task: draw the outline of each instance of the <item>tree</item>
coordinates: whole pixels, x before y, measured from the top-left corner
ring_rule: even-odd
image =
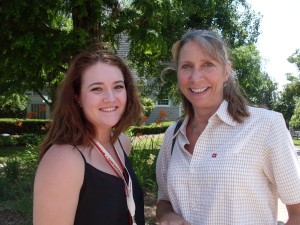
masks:
[[[287,124],[290,122],[295,125],[297,120],[299,111],[298,106],[299,108],[299,103],[297,103],[297,108],[296,106],[296,102],[299,101],[300,93],[300,74],[297,76],[288,73],[286,75],[289,82],[289,83],[285,85],[283,90],[280,94],[278,101],[274,104],[274,109],[277,111],[281,112],[286,120]],[[298,68],[299,72],[300,70],[300,49],[297,49],[294,54],[293,54],[287,59],[291,63],[295,63]],[[290,121],[293,115],[293,121],[294,122]],[[296,114],[294,117],[293,114],[295,113]]]
[[[153,80],[152,85],[143,91],[156,95],[162,92],[168,95],[175,90],[174,86],[160,85],[159,77],[162,67],[161,62],[170,61],[170,53],[171,45],[189,28],[208,28],[216,30],[226,36],[232,48],[255,42],[258,35],[259,17],[251,9],[244,0],[188,0],[184,1],[174,0],[135,0],[131,1],[105,0],[36,0],[33,5],[31,0],[1,1],[0,16],[1,23],[0,28],[1,35],[0,40],[0,95],[17,92],[22,94],[27,90],[37,91],[47,104],[52,105],[55,100],[55,92],[71,59],[80,51],[97,46],[103,48],[108,46],[112,49],[117,49],[118,41],[118,35],[122,32],[127,33],[131,41],[131,46],[129,54],[129,59],[143,81]],[[48,90],[51,102],[44,98],[41,90]]]
[[[296,64],[296,67],[297,65],[299,72],[300,70],[300,49],[297,49],[288,59],[289,62],[292,63]]]
[[[9,96],[0,96],[0,118],[22,118],[24,117],[26,113],[25,111],[27,104],[28,100],[27,96],[25,96],[17,94],[13,94]]]
[[[274,105],[274,110],[275,110],[282,113],[285,119],[287,124],[289,124],[289,122],[293,114],[295,109],[296,99],[298,97],[300,97],[300,79],[296,77],[291,74],[286,74],[289,83],[286,84],[278,99]]]
[[[274,96],[277,85],[271,79],[268,74],[264,72],[261,65],[262,61],[260,54],[255,45],[247,45],[236,48],[232,51],[232,56],[233,66],[236,73],[238,82],[248,97],[250,103],[258,105],[264,105],[271,109],[274,100]]]
[[[169,1],[158,1],[140,0],[138,1],[133,1],[131,8],[126,10],[128,17],[133,18],[132,22],[133,26],[128,30],[129,38],[132,42],[132,47],[129,56],[132,63],[142,78],[148,82],[144,92],[147,93],[155,94],[161,97],[171,97],[176,91],[176,83],[174,77],[170,76],[165,77],[166,82],[161,85],[156,85],[161,83],[160,76],[165,62],[171,62],[171,48],[173,43],[178,40],[187,29],[211,29],[221,33],[228,41],[229,45],[233,48],[244,45],[255,43],[258,35],[259,22],[260,17],[252,11],[245,1],[237,0],[215,0],[207,1],[191,0],[181,1],[177,0]]]
[[[36,0],[33,5],[31,0],[14,0],[10,1],[1,1],[0,15],[1,25],[0,29],[1,33],[0,40],[1,44],[0,51],[0,72],[1,76],[0,81],[0,93],[6,95],[16,92],[23,93],[27,90],[33,90],[40,94],[44,101],[51,106],[55,99],[55,94],[58,84],[61,80],[72,57],[80,51],[85,49],[94,44],[96,45],[104,40],[106,40],[113,45],[116,31],[114,24],[119,5],[119,1],[112,1],[108,0],[104,1],[98,0],[91,1],[63,0],[47,1]],[[50,97],[53,101],[49,101],[43,97],[42,91],[48,89]]]
[[[300,98],[299,96],[296,100],[295,108],[292,118],[291,116],[290,124],[293,128],[300,129]]]
[[[142,96],[141,101],[142,107],[144,116],[147,117],[149,117],[152,111],[155,107],[155,103],[151,98],[143,97]]]

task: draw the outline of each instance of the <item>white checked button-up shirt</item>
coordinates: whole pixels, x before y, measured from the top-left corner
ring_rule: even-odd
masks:
[[[196,142],[193,155],[187,152],[184,147],[189,142],[186,135],[186,126],[189,119],[185,118],[178,132],[174,135],[175,124],[169,127],[165,134],[164,141],[158,157],[156,171],[158,186],[158,200],[167,200],[171,202],[175,212],[183,217],[193,225],[273,225],[277,224],[277,201],[278,197],[286,204],[293,204],[300,203],[300,168],[298,158],[290,135],[286,127],[284,119],[280,113],[260,108],[249,107],[250,117],[246,118],[244,122],[240,124],[234,121],[227,111],[228,102],[224,101],[216,112],[210,119],[207,126]],[[177,138],[172,155],[170,155],[173,136]]]

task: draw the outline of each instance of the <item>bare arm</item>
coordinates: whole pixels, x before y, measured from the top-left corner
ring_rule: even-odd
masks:
[[[34,188],[33,215],[33,225],[48,225],[52,224],[61,225],[73,225],[77,206],[80,189],[82,185],[84,173],[84,162],[80,154],[77,150],[74,150],[72,146],[64,145],[53,145],[44,156],[40,163],[35,177]]]
[[[190,223],[185,220],[181,217],[175,213],[170,202],[169,201],[161,200],[157,203],[156,215],[157,221],[162,225],[190,225]]]
[[[299,225],[300,223],[300,202],[299,204],[287,205],[286,206],[288,212],[289,218],[286,224],[287,225]]]

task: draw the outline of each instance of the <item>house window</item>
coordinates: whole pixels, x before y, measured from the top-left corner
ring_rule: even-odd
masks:
[[[46,119],[46,104],[32,104],[31,107],[31,118]]]
[[[161,106],[168,107],[170,106],[170,100],[168,99],[158,99],[156,103],[157,106]]]

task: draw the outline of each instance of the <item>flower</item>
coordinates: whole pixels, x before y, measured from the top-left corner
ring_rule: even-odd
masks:
[[[143,115],[141,118],[142,122],[147,122],[148,119],[149,118]]]
[[[154,163],[155,155],[151,154],[149,155],[149,159],[146,161],[148,165],[152,165]]]
[[[161,109],[160,108],[159,115],[160,113],[160,118],[165,118],[166,119],[167,118],[167,114],[165,110]]]
[[[157,126],[158,125],[162,124],[162,119],[161,121],[160,119],[156,121]]]
[[[142,133],[141,132],[137,132],[136,135],[138,137],[142,136]]]

